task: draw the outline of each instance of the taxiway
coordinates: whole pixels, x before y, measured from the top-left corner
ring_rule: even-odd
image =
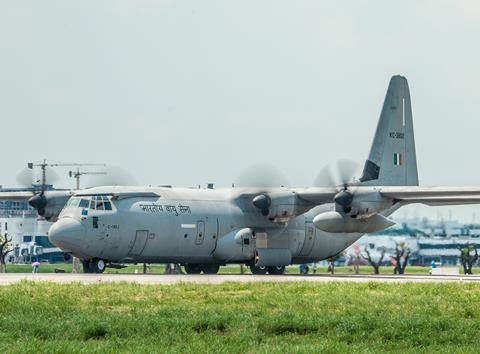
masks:
[[[480,282],[480,276],[437,276],[405,275],[401,276],[397,275],[308,275],[304,276],[298,275],[284,275],[280,276],[260,275],[164,275],[142,274],[43,274],[9,273],[0,275],[0,285],[9,285],[24,281],[64,283],[78,283],[87,284],[121,282],[142,284],[163,285],[170,285],[183,283],[204,284],[220,284],[228,282],[240,282],[244,283],[263,282],[314,282],[318,283],[337,282],[353,282],[357,283],[374,282],[397,283],[468,282]]]

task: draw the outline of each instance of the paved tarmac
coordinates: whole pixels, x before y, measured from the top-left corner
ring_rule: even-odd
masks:
[[[60,274],[40,273],[36,274],[24,273],[8,273],[0,275],[0,285],[8,285],[24,281],[32,281],[62,283],[78,283],[89,284],[119,282],[160,285],[169,285],[183,283],[206,284],[221,284],[227,282],[240,282],[244,283],[265,282],[314,282],[318,283],[337,282],[353,282],[357,283],[374,282],[397,283],[426,283],[465,282],[480,282],[480,276],[454,276],[404,275],[400,276],[390,275],[299,275],[284,275],[280,276],[262,275],[169,275],[137,274]]]

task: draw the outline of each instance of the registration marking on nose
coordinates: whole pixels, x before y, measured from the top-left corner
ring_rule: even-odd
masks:
[[[188,229],[194,229],[196,228],[196,224],[181,224],[181,228]]]

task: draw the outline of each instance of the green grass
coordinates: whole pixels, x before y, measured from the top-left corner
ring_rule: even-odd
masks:
[[[143,267],[142,263],[137,265],[130,265],[122,269],[117,269],[107,268],[105,273],[116,274],[133,274],[136,270],[139,274],[143,272]],[[56,268],[61,269],[68,273],[72,271],[72,264],[42,264],[39,269],[40,273],[53,273]],[[31,265],[26,265],[10,264],[6,266],[9,273],[26,273],[31,272]],[[429,273],[430,267],[412,266],[406,268],[406,274],[410,274],[425,275]],[[240,265],[229,265],[221,267],[219,273],[222,274],[240,274]],[[354,270],[353,267],[335,267],[335,274],[354,274]],[[165,269],[165,265],[150,265],[151,271],[154,274],[164,274]],[[373,268],[369,266],[360,266],[360,274],[373,274]],[[287,268],[287,274],[299,274],[299,266],[291,266]],[[380,270],[381,274],[393,274],[393,267],[381,267]],[[318,267],[316,274],[328,274],[327,267]],[[477,267],[473,269],[473,274],[480,274],[480,269]],[[244,271],[246,274],[250,274],[248,267],[244,267]],[[312,270],[310,268],[310,274],[312,274]]]
[[[272,283],[205,285],[146,286],[130,284],[65,285],[23,282],[15,285],[0,287],[0,352],[49,352],[54,353],[77,352],[230,352],[234,353],[257,352],[306,352],[394,352],[427,353],[436,352],[451,353],[478,352],[478,339],[480,335],[480,285],[472,283],[441,284],[327,283]]]

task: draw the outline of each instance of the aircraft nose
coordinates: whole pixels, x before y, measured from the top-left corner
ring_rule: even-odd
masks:
[[[83,225],[77,220],[70,218],[61,218],[56,222],[52,225],[48,233],[48,237],[51,243],[56,246],[64,250],[74,250],[81,246],[81,241],[85,234],[85,229]]]

